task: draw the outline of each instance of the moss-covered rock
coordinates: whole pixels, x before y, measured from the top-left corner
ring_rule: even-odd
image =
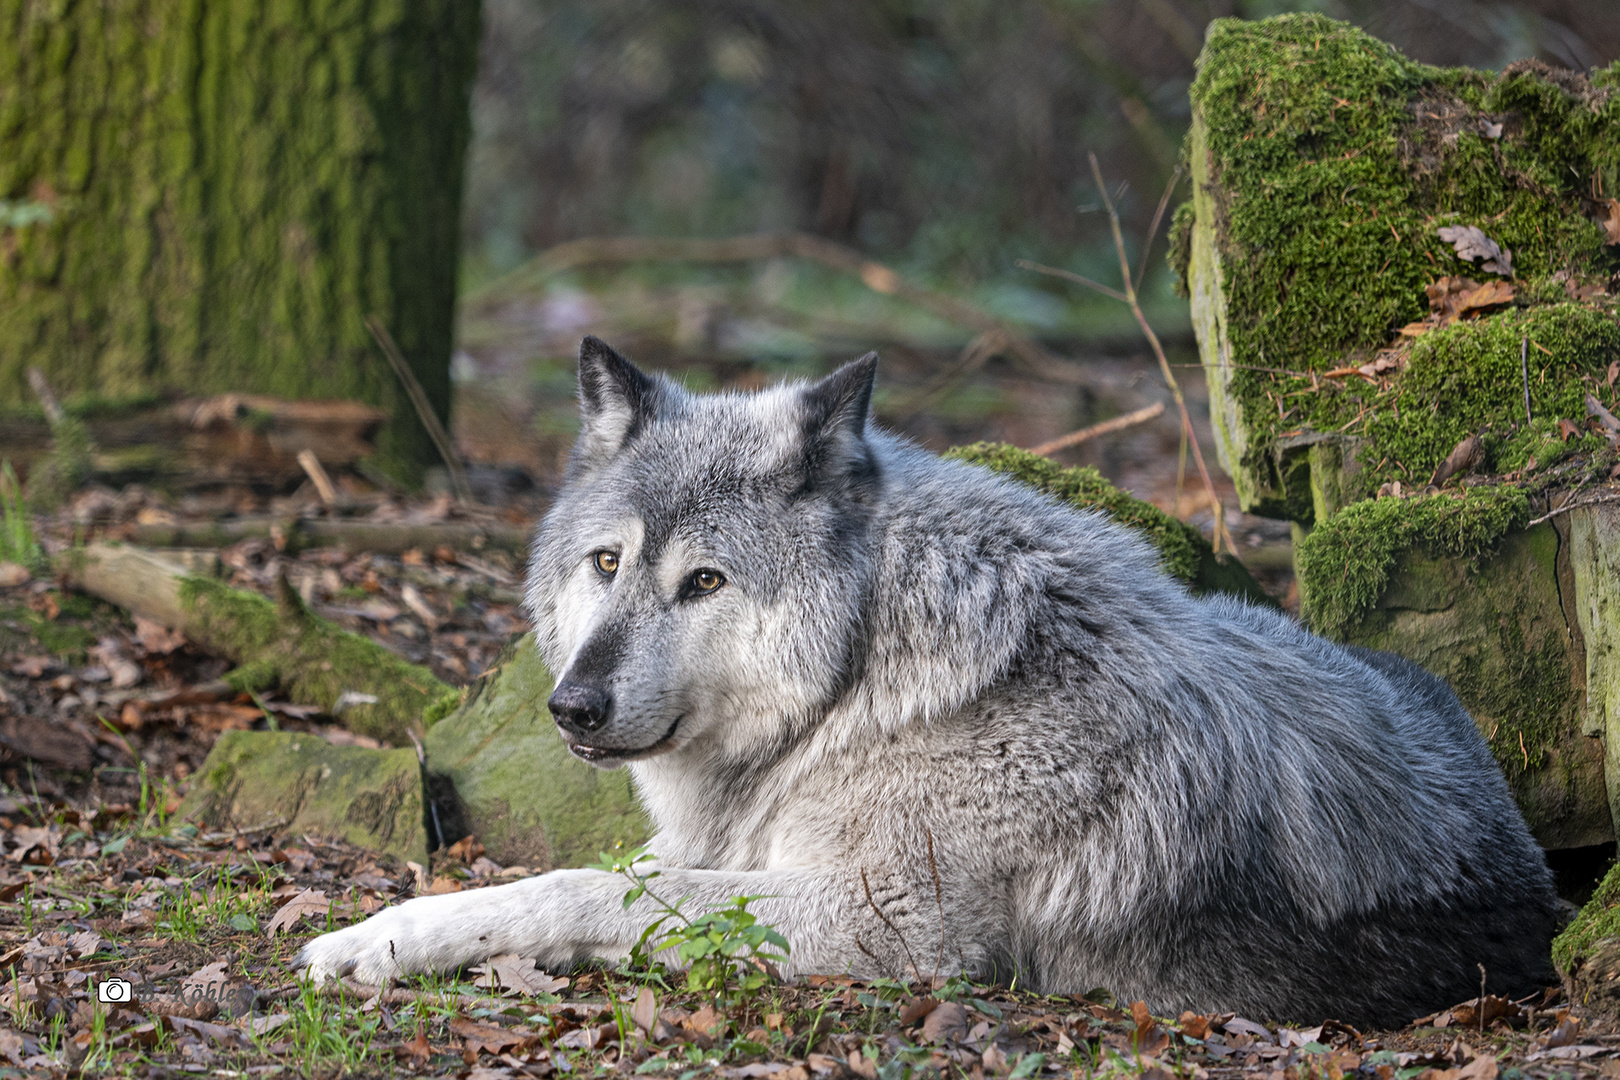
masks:
[[[1537,838],[1546,848],[1578,847],[1607,841],[1620,833],[1620,785],[1615,750],[1620,744],[1620,504],[1595,502],[1528,528],[1529,503],[1521,490],[1504,485],[1409,499],[1388,498],[1355,502],[1318,525],[1297,547],[1302,608],[1313,629],[1336,639],[1404,655],[1448,681],[1484,732]]]
[[[1237,559],[1216,556],[1210,544],[1198,530],[1145,501],[1136,498],[1115,486],[1091,467],[1064,467],[1023,449],[1004,444],[978,443],[949,449],[944,457],[985,466],[1080,508],[1098,510],[1141,533],[1160,552],[1164,569],[1201,593],[1226,592],[1263,604],[1273,603]]]
[[[182,627],[188,638],[213,651],[241,661],[241,666],[226,678],[240,689],[256,691],[279,685],[292,700],[315,705],[341,716],[351,730],[398,745],[406,742],[411,728],[431,724],[457,706],[461,696],[423,667],[405,661],[366,638],[345,631],[307,610],[290,589],[282,587],[282,604],[209,578],[187,577],[179,582],[179,606],[185,614]]]
[[[413,749],[379,750],[333,745],[310,733],[231,731],[222,734],[195,777],[179,813],[183,818],[213,829],[273,829],[280,835],[313,835],[346,841],[360,847],[425,864],[428,848],[420,765]]]
[[[1612,1015],[1620,1012],[1620,863],[1610,870],[1573,921],[1553,941],[1552,954],[1555,965],[1565,981],[1571,1001]]]
[[[1349,496],[1367,495],[1388,479],[1421,485],[1463,434],[1487,430],[1495,436],[1491,468],[1521,468],[1547,434],[1524,423],[1520,347],[1528,339],[1532,413],[1543,425],[1585,418],[1579,399],[1620,352],[1613,302],[1587,288],[1578,303],[1569,294],[1583,283],[1602,284],[1620,267],[1617,249],[1605,246],[1592,193],[1620,191],[1620,63],[1586,77],[1525,62],[1497,74],[1419,65],[1353,27],[1314,15],[1290,15],[1255,23],[1219,19],[1211,26],[1192,92],[1194,118],[1187,145],[1194,199],[1175,216],[1171,254],[1191,296],[1220,454],[1244,508],[1309,523],[1314,517],[1312,447],[1341,441],[1359,462]],[[1476,225],[1512,253],[1516,309],[1420,336],[1408,349],[1397,332],[1429,310],[1425,286],[1446,275],[1487,276],[1437,235],[1444,225]],[[1381,349],[1404,366],[1362,377],[1324,378],[1326,371],[1370,362]]]
[[[625,770],[601,771],[570,755],[545,706],[553,683],[530,634],[512,643],[474,685],[464,704],[430,728],[424,740],[430,784],[455,801],[444,816],[457,818],[459,827],[476,835],[496,861],[538,870],[585,865],[618,840],[637,845],[651,833]]]

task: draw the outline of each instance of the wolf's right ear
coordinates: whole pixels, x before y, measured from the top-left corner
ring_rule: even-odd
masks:
[[[872,352],[846,364],[804,390],[802,429],[806,467],[809,474],[821,481],[841,481],[870,469],[870,456],[865,437],[877,364],[877,354]]]
[[[607,456],[618,450],[652,414],[658,389],[654,381],[601,340],[593,336],[586,336],[580,346],[578,377],[582,422],[580,450],[591,456]]]

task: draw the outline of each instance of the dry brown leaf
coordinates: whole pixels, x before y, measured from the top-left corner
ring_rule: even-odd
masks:
[[[1566,442],[1571,438],[1579,434],[1580,429],[1577,425],[1568,419],[1561,418],[1557,421],[1561,440]]]
[[[1468,293],[1462,295],[1457,304],[1457,318],[1465,318],[1506,304],[1514,300],[1515,294],[1512,285],[1502,281],[1491,281]]]
[[[1442,226],[1438,231],[1439,238],[1452,245],[1460,259],[1470,262],[1483,261],[1480,268],[1505,277],[1512,277],[1511,251],[1503,248],[1476,226],[1461,225],[1457,226]]]
[[[136,638],[147,654],[169,654],[187,643],[184,635],[161,624],[136,614],[135,619]]]
[[[314,916],[324,918],[330,910],[330,903],[324,893],[310,887],[292,897],[270,920],[266,929],[267,936],[274,937],[278,931],[293,928],[304,916]]]
[[[1437,467],[1430,479],[1429,483],[1436,486],[1444,485],[1447,480],[1456,475],[1465,475],[1477,467],[1483,460],[1484,441],[1476,434],[1471,434],[1460,441],[1442,462]]]
[[[481,973],[474,985],[492,989],[498,988],[522,994],[556,993],[570,985],[570,980],[566,978],[554,978],[547,973],[536,969],[535,960],[512,954],[501,954],[491,958],[473,971]]]
[[[1210,1028],[1209,1019],[1205,1016],[1188,1011],[1182,1013],[1178,1021],[1183,1034],[1188,1037],[1202,1040],[1208,1036]]]
[[[1606,235],[1605,246],[1620,245],[1620,199],[1610,198],[1606,204],[1607,213],[1603,225]]]
[[[923,1039],[934,1044],[961,1039],[967,1032],[967,1012],[964,1006],[955,1002],[944,1002],[929,1013],[925,1018],[922,1031]]]
[[[1481,1054],[1471,1060],[1458,1071],[1458,1080],[1496,1080],[1499,1070],[1497,1060],[1489,1054]]]
[[[1566,1016],[1547,1037],[1542,1049],[1552,1049],[1576,1044],[1579,1040],[1581,1024],[1578,1019]]]
[[[639,992],[632,1010],[632,1019],[635,1026],[645,1034],[650,1035],[658,1019],[657,999],[651,987],[643,986]]]
[[[900,1010],[899,1021],[902,1026],[909,1027],[923,1019],[938,1007],[940,1003],[938,999],[929,995],[912,999]]]
[[[445,849],[445,856],[469,865],[485,853],[485,848],[474,835],[469,835],[459,840]]]
[[[434,879],[431,885],[426,891],[427,895],[440,895],[462,891],[463,887],[460,882],[447,876],[441,876]]]
[[[522,1044],[525,1037],[499,1027],[481,1024],[459,1015],[451,1019],[449,1027],[451,1033],[465,1040],[466,1050],[474,1054],[485,1052],[498,1055],[509,1048]]]

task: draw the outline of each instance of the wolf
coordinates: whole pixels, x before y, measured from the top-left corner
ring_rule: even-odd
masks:
[[[600,768],[627,766],[651,819],[663,891],[701,908],[746,895],[792,945],[787,974],[967,975],[1057,994],[1104,988],[1162,1014],[1232,1012],[1265,1019],[1395,1026],[1479,992],[1516,994],[1546,985],[1558,903],[1549,871],[1476,727],[1448,687],[1408,661],[1319,639],[1281,613],[1222,597],[1199,598],[1159,568],[1154,550],[1127,528],[971,465],[943,460],[869,423],[875,353],[812,383],[785,383],[754,394],[700,395],[637,368],[596,338],[585,338],[578,363],[582,427],[560,491],[534,537],[526,595],[540,653],[557,680],[547,705],[572,753]],[[654,914],[646,897],[624,909],[625,880],[597,869],[559,869],[501,887],[414,899],[308,943],[294,962],[318,979],[348,975],[370,984],[517,952],[552,970],[627,955]]]

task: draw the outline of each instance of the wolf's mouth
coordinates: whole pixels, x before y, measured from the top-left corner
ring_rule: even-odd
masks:
[[[684,719],[685,714],[680,714],[661,737],[650,745],[637,749],[629,748],[592,746],[581,743],[569,743],[569,751],[586,762],[598,763],[610,760],[626,761],[637,760],[655,755],[665,749],[673,739],[680,724]]]

